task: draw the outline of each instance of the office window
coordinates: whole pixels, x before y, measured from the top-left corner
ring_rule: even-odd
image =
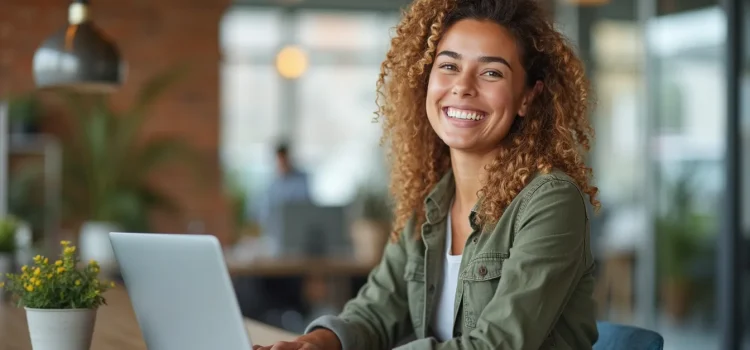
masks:
[[[398,14],[368,13],[306,10],[288,13],[266,9],[238,6],[230,9],[222,20],[221,39],[223,56],[221,89],[222,121],[221,152],[225,170],[239,180],[252,200],[275,176],[274,145],[281,138],[292,140],[292,158],[301,169],[309,173],[313,200],[320,204],[338,205],[349,203],[362,183],[384,183],[386,170],[379,144],[381,126],[372,122],[375,109],[375,87],[380,65],[389,44],[391,29],[398,21]],[[306,56],[309,65],[301,77],[289,81],[281,77],[276,70],[275,61],[278,50],[287,45],[299,46]]]

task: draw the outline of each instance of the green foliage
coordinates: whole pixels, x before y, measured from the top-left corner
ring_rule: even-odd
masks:
[[[97,278],[100,270],[98,263],[93,260],[84,266],[80,264],[75,245],[70,247],[70,242],[64,241],[60,243],[64,249],[59,259],[51,264],[48,258],[41,256],[36,256],[31,267],[23,266],[21,274],[7,274],[7,280],[0,285],[16,299],[17,306],[42,309],[93,309],[107,303],[102,294],[115,286],[113,282],[105,283]]]
[[[44,208],[46,204],[44,200],[45,184],[43,164],[35,159],[34,161],[26,161],[14,167],[13,171],[9,174],[8,197],[8,202],[9,212],[23,222],[28,223],[35,235],[40,234],[44,227],[45,212]]]
[[[237,175],[228,175],[225,180],[225,191],[231,202],[233,211],[232,216],[235,227],[235,229],[240,229],[247,224],[247,216],[249,205],[247,196],[247,192],[239,180]]]
[[[13,95],[6,98],[9,100],[8,113],[11,123],[36,123],[40,117],[41,113],[41,104],[35,93],[31,92],[25,94]]]
[[[148,216],[154,210],[161,210],[171,215],[178,215],[178,209],[173,201],[149,183],[149,177],[167,163],[182,162],[190,166],[192,170],[199,171],[203,163],[197,153],[182,139],[168,136],[156,137],[143,140],[141,132],[153,103],[170,87],[183,76],[184,70],[180,67],[168,70],[149,79],[144,85],[130,108],[121,112],[116,112],[102,96],[84,95],[68,92],[64,96],[75,117],[75,126],[65,142],[63,194],[67,216],[76,219],[115,223],[125,230],[148,231],[149,227]]]
[[[377,222],[390,223],[393,215],[391,202],[388,193],[387,188],[382,188],[379,186],[362,186],[359,190],[355,202],[357,203],[358,211],[358,216],[360,218]]]
[[[685,171],[683,176],[679,178],[670,190],[670,209],[667,213],[656,220],[657,248],[660,270],[664,277],[677,278],[686,278],[689,273],[690,263],[694,261],[699,255],[704,253],[702,240],[715,224],[714,218],[709,215],[699,213],[692,209],[693,204],[692,191],[690,185],[692,171]]]
[[[7,217],[0,220],[0,253],[11,253],[15,251],[15,233],[18,227],[18,221],[13,217]]]

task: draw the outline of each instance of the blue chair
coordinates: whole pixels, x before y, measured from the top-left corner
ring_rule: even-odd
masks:
[[[662,336],[658,333],[653,331],[631,326],[615,324],[603,321],[598,321],[597,325],[599,333],[599,340],[593,345],[593,350],[663,350],[664,341]]]

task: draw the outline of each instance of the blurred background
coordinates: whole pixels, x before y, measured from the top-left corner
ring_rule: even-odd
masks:
[[[115,229],[142,232],[215,234],[223,243],[244,315],[297,332],[318,314],[340,311],[342,302],[353,296],[380,255],[389,231],[388,166],[380,147],[381,125],[374,123],[375,81],[405,0],[234,0],[92,1],[87,14],[104,39],[116,47],[120,78],[111,93],[43,88],[46,58],[61,67],[90,62],[88,57],[44,56],[51,35],[77,36],[68,26],[70,3],[65,1],[1,0],[0,15],[0,219],[0,269],[12,269],[40,251],[55,249],[60,238],[76,241],[83,256],[114,264],[105,233]],[[597,103],[591,115],[597,138],[589,159],[604,206],[591,225],[599,268],[596,294],[601,319],[651,328],[664,335],[667,349],[750,349],[750,326],[738,322],[750,316],[750,266],[745,258],[750,238],[750,85],[749,6],[742,0],[547,0],[543,2],[585,61]],[[88,38],[76,45],[100,45]]]

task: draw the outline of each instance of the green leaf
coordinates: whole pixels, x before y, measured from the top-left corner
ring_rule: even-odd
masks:
[[[143,85],[131,107],[122,112],[117,112],[103,96],[88,96],[67,92],[62,95],[75,115],[75,130],[65,142],[64,160],[63,197],[65,201],[66,217],[87,220],[109,221],[126,228],[148,229],[148,216],[154,210],[164,210],[172,215],[178,215],[179,211],[172,201],[149,186],[151,175],[165,165],[180,163],[189,166],[188,174],[197,179],[205,177],[203,162],[198,153],[184,141],[176,138],[140,139],[142,130],[152,106],[165,92],[185,75],[187,66],[180,66],[163,71],[151,78]]]

